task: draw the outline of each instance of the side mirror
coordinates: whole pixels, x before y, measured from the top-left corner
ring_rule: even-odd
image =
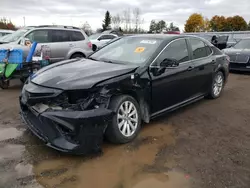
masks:
[[[171,59],[167,58],[163,60],[160,64],[161,67],[170,68],[174,68],[179,66],[179,64],[177,60],[173,59]]]
[[[19,42],[20,45],[25,45],[25,38],[21,38]]]
[[[21,38],[20,42],[18,43],[21,45],[25,46],[29,46],[33,43],[27,38]]]

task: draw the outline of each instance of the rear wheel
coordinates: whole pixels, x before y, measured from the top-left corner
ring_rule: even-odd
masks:
[[[77,54],[73,54],[70,59],[82,58],[86,57],[84,55],[80,53],[75,53]]]
[[[113,118],[105,133],[106,138],[110,141],[117,144],[121,144],[129,142],[133,140],[138,135],[141,125],[141,117],[139,105],[133,97],[127,95],[123,95],[112,98],[109,108],[114,111],[116,113]]]
[[[213,79],[212,85],[210,90],[209,97],[210,98],[214,99],[220,97],[221,93],[222,93],[225,81],[223,73],[220,71],[216,73]]]

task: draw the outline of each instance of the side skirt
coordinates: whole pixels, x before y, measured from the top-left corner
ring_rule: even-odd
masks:
[[[176,110],[180,108],[196,102],[204,98],[205,96],[205,94],[201,94],[203,95],[199,95],[191,98],[179,103],[172,106],[171,106],[159,111],[152,114],[151,113],[150,119],[153,119],[165,113],[170,112]]]

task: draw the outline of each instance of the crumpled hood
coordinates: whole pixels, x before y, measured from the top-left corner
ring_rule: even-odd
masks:
[[[31,81],[36,84],[47,87],[56,88],[64,90],[84,89],[88,89],[101,82],[115,77],[129,73],[135,71],[138,66],[136,65],[126,65],[107,63],[99,61],[95,61],[88,59],[79,59],[77,60],[68,60],[53,64],[46,67],[40,70],[34,75],[31,77]]]
[[[240,53],[242,55],[250,55],[250,49],[240,49],[230,48],[226,48],[228,49],[224,49],[223,52],[228,55],[237,55],[237,53]]]

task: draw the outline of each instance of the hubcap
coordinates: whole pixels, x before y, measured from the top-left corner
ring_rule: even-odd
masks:
[[[223,77],[221,75],[217,75],[214,81],[213,90],[215,96],[217,96],[221,93],[223,85]]]
[[[132,136],[135,132],[138,125],[138,114],[137,110],[135,106],[132,102],[128,101],[125,101],[125,102],[121,104],[120,108],[118,109],[117,120],[118,127],[120,131],[125,137],[129,137]]]

